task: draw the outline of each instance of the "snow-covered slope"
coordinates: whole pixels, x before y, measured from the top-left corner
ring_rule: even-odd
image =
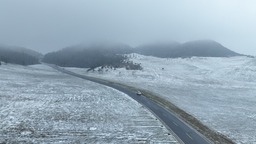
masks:
[[[141,143],[145,142],[154,143],[177,143],[174,137],[168,134],[168,132],[156,118],[142,106],[128,96],[117,91],[111,88],[60,73],[46,66],[40,65],[25,67],[14,65],[0,65],[0,143],[91,143]]]
[[[195,57],[183,59],[179,58],[175,59],[159,58],[134,54],[129,55],[131,60],[137,63],[140,63],[144,69],[141,71],[128,71],[124,69],[110,70],[102,72],[88,72],[84,69],[70,68],[69,69],[81,74],[93,76],[120,82],[146,89],[154,92],[167,99],[194,116],[211,128],[229,137],[238,143],[256,143],[256,59],[245,57],[217,58],[211,58]]]

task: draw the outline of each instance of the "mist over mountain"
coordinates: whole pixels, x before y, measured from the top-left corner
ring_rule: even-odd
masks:
[[[25,53],[29,55],[33,56],[37,58],[42,58],[43,56],[44,55],[38,52],[37,51],[22,47],[14,46],[0,45],[0,47],[11,50],[17,52],[21,53]]]
[[[122,54],[126,54],[131,53],[133,52],[133,48],[130,46],[125,44],[119,43],[105,42],[99,41],[101,42],[84,43],[83,43],[76,45],[70,46],[63,49],[61,50],[68,51],[87,51],[91,50],[96,51],[103,53],[107,53]]]
[[[141,67],[137,64],[132,64],[134,63],[128,61],[127,57],[122,54],[128,54],[133,52],[133,50],[130,46],[122,44],[98,43],[97,44],[85,45],[78,45],[65,48],[59,51],[46,54],[43,59],[43,62],[54,64],[65,67],[76,67],[89,68],[93,69],[100,66],[107,66],[115,68],[120,67],[125,67],[128,69],[141,69]]]
[[[210,40],[200,40],[196,41],[187,42],[182,44],[174,41],[166,43],[158,43],[148,44],[140,46],[133,48],[128,45],[117,43],[104,42],[100,42],[88,44],[81,44],[67,47],[58,51],[49,53],[44,56],[43,61],[47,63],[55,64],[60,66],[73,67],[83,67],[92,68],[109,65],[116,67],[124,66],[124,63],[127,63],[127,57],[123,56],[123,54],[137,53],[142,55],[159,57],[164,58],[174,58],[183,57],[181,58],[197,56],[202,57],[221,57],[242,56],[242,55],[230,50],[229,49],[214,41]],[[43,55],[35,51],[26,48],[10,46],[0,45],[0,61],[8,63],[12,63],[25,65],[38,64]],[[133,67],[131,62],[129,67]]]
[[[134,52],[140,54],[148,56],[162,57],[163,58],[170,57],[170,55],[173,51],[174,50],[179,48],[181,44],[177,42],[172,42],[166,43],[168,42],[164,42],[162,43],[156,43],[148,44],[136,47],[135,49],[134,47]]]
[[[72,67],[95,68],[101,66],[126,67],[127,69],[133,69],[134,65],[138,65],[128,61],[127,57],[122,54],[136,53],[148,56],[152,56],[164,58],[174,58],[183,57],[181,58],[197,56],[202,57],[220,57],[243,56],[237,53],[230,50],[218,43],[214,41],[210,40],[199,40],[197,41],[193,41],[181,44],[177,42],[161,43],[149,44],[133,48],[127,45],[123,44],[101,42],[89,44],[81,44],[72,46],[62,49],[58,51],[49,53],[44,56],[43,61],[47,63],[50,63],[65,67]],[[139,68],[135,66],[135,69]],[[129,65],[127,68],[127,64]]]
[[[11,63],[15,64],[26,65],[38,64],[39,63],[39,59],[43,57],[43,55],[35,51],[25,48],[21,47],[13,46],[0,45],[0,61],[7,63]]]
[[[160,57],[165,58],[189,57],[197,56],[202,57],[224,57],[239,56],[243,55],[230,50],[229,49],[214,41],[210,40],[197,40],[199,41],[194,41],[188,42],[181,44],[177,42],[168,43],[162,44],[161,43],[157,44],[145,45],[135,48],[135,52],[143,55]]]

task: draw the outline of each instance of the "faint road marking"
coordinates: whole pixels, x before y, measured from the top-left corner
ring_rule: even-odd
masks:
[[[192,141],[193,139],[187,132],[186,134]]]
[[[178,124],[174,122],[172,122],[174,125],[178,126]]]

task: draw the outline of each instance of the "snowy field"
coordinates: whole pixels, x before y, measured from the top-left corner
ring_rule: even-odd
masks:
[[[26,67],[14,65],[0,65],[0,143],[105,143],[178,143],[173,136],[169,134],[166,128],[146,109],[128,96],[117,91],[111,88],[60,73],[46,66],[40,65],[30,66]]]
[[[182,59],[171,59],[157,58],[148,56],[144,56],[136,54],[129,55],[131,60],[137,63],[140,63],[144,69],[141,71],[128,71],[124,69],[111,70],[100,72],[86,72],[86,69],[68,68],[68,69],[78,73],[120,82],[152,91],[167,99],[194,116],[211,128],[229,137],[237,143],[246,144],[256,144],[256,59],[244,57],[220,58],[203,58],[197,57]]]

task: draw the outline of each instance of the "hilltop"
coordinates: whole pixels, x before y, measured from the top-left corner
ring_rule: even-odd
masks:
[[[243,55],[230,50],[219,43],[215,41],[209,40],[199,40],[197,41],[192,41],[181,44],[177,42],[165,43],[150,44],[146,45],[138,46],[135,50],[136,53],[148,56],[153,56],[165,58],[173,58],[184,57],[182,58],[189,57],[197,56],[200,57],[228,57],[237,56],[241,56]]]
[[[15,64],[26,65],[38,64],[39,63],[39,59],[43,57],[43,55],[35,51],[25,48],[21,47],[13,46],[0,45],[0,61],[7,63],[11,63]]]

